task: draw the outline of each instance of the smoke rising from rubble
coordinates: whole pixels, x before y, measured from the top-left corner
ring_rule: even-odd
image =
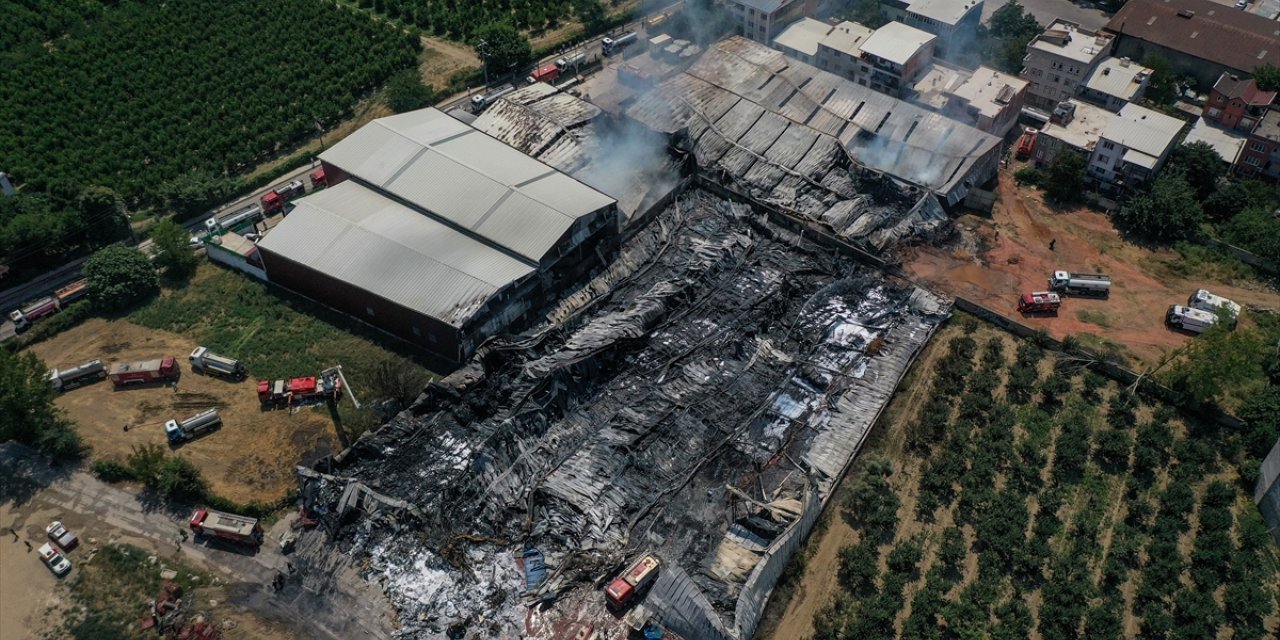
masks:
[[[629,119],[617,119],[601,116],[595,123],[598,147],[590,162],[576,173],[576,177],[595,189],[614,196],[625,210],[636,210],[647,193],[664,194],[671,189],[679,178],[667,149],[667,137],[651,130]]]
[[[859,164],[900,177],[930,189],[938,188],[943,177],[942,172],[948,164],[937,162],[934,154],[911,147],[908,142],[894,141],[884,134],[858,135],[851,152]]]

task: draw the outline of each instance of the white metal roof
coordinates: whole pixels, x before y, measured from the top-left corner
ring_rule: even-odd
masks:
[[[811,56],[816,55],[819,43],[833,29],[831,25],[816,19],[805,17],[785,28],[774,40],[775,46],[784,47]]]
[[[445,222],[457,226],[532,262],[540,262],[578,218],[611,205],[613,199],[433,108],[429,108],[375,120],[320,155],[323,160]]]
[[[536,268],[426,215],[386,197],[354,181],[346,181],[296,201],[295,209],[260,242],[261,249],[325,273],[385,299],[459,327],[497,291],[534,272]]]
[[[1104,130],[1101,137],[1158,159],[1172,146],[1186,122],[1134,104],[1126,104],[1119,112],[1119,117],[1113,120]]]
[[[1201,116],[1195,123],[1184,140],[1184,144],[1190,144],[1196,142],[1204,142],[1209,145],[1229,164],[1234,164],[1241,150],[1246,142],[1246,136],[1240,132],[1212,125]]]
[[[834,26],[821,40],[821,46],[856,57],[860,56],[861,46],[875,31],[863,25],[853,22],[845,21]]]
[[[1085,85],[1088,89],[1129,101],[1143,85],[1143,78],[1149,78],[1152,70],[1129,60],[1121,58],[1109,57],[1100,62],[1087,79]]]
[[[875,30],[860,46],[861,51],[900,65],[905,65],[937,36],[899,22],[891,22]]]
[[[1034,49],[1082,63],[1087,65],[1105,54],[1110,48],[1112,36],[1104,33],[1094,33],[1079,29],[1076,23],[1060,19],[1054,21],[1041,35],[1036,37],[1028,46],[1029,49]],[[1066,42],[1059,43],[1057,38],[1048,38],[1056,32],[1065,32],[1067,36]]]
[[[935,20],[948,25],[956,25],[972,10],[982,11],[983,0],[915,0],[909,2],[908,11],[921,16]]]
[[[1070,103],[1076,107],[1071,121],[1065,124],[1052,121],[1044,126],[1040,135],[1045,135],[1062,141],[1070,146],[1088,151],[1092,151],[1105,130],[1109,128],[1115,120],[1120,119],[1117,114],[1102,108],[1071,98]]]

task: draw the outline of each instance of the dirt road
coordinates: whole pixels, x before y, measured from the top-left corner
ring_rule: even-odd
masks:
[[[1102,272],[1112,276],[1113,287],[1110,299],[1066,298],[1058,317],[1029,317],[1020,319],[1031,326],[1043,327],[1054,336],[1093,336],[1141,363],[1152,363],[1165,353],[1187,342],[1191,337],[1164,327],[1164,315],[1170,304],[1184,304],[1192,292],[1201,287],[1244,304],[1280,309],[1280,295],[1256,283],[1225,280],[1210,272],[1185,276],[1178,267],[1183,258],[1175,250],[1143,248],[1123,239],[1103,214],[1084,209],[1056,210],[1045,204],[1037,190],[1016,187],[1008,170],[1000,175],[999,196],[991,219],[969,216],[958,219],[962,239],[957,247],[915,247],[904,260],[905,270],[930,288],[946,295],[960,295],[1018,318],[1014,307],[1019,293],[1044,290],[1048,276],[1055,270]],[[1247,312],[1241,326],[1250,323]]]
[[[277,500],[297,485],[292,472],[296,464],[311,462],[335,450],[337,439],[330,417],[321,409],[305,409],[292,415],[287,411],[261,412],[252,378],[239,383],[193,374],[185,358],[196,345],[182,335],[144,328],[122,320],[93,319],[31,349],[50,367],[73,366],[97,357],[107,362],[141,360],[165,356],[178,356],[184,374],[176,387],[157,386],[116,391],[107,380],[63,393],[55,402],[78,426],[80,432],[92,449],[89,460],[122,459],[136,446],[151,443],[168,447],[162,424],[167,420],[189,416],[208,408],[217,408],[224,421],[222,428],[172,450],[196,463],[217,494],[241,502]]]

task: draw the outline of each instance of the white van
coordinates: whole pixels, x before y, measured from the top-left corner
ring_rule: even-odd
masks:
[[[1218,308],[1225,308],[1230,315],[1233,329],[1238,320],[1241,310],[1241,305],[1228,299],[1215,295],[1204,289],[1199,289],[1190,295],[1187,305],[1192,308],[1216,314]]]
[[[1217,315],[1207,311],[1179,305],[1172,305],[1168,310],[1166,321],[1170,326],[1194,333],[1200,334],[1216,324],[1218,320]]]

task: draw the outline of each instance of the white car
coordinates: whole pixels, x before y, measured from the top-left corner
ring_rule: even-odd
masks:
[[[194,236],[190,236],[188,246],[193,249],[200,248],[203,244],[203,240],[201,237],[192,235]]]
[[[71,570],[72,566],[70,562],[50,544],[46,543],[39,548],[39,553],[42,559],[54,574],[58,576],[64,576]]]

